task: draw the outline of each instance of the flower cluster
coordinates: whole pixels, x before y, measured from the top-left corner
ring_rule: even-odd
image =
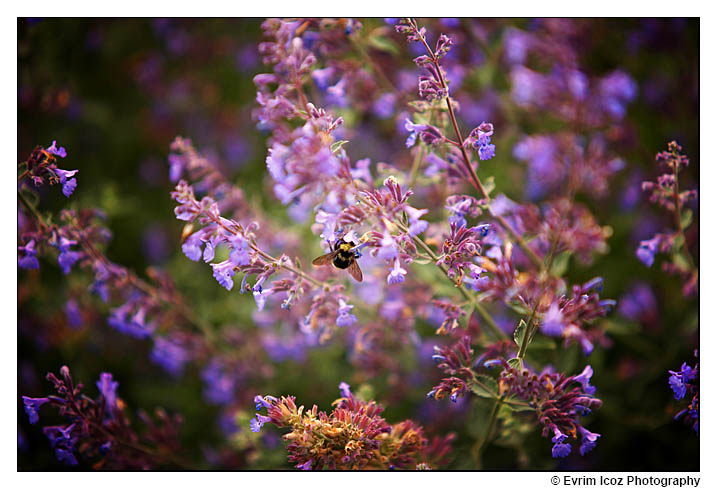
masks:
[[[592,433],[581,425],[579,418],[588,414],[593,410],[601,407],[602,401],[592,395],[597,391],[589,382],[593,372],[591,366],[587,366],[580,374],[571,376],[554,372],[549,367],[538,375],[526,369],[518,369],[503,361],[504,370],[499,377],[499,388],[502,394],[513,395],[529,402],[536,410],[537,419],[543,427],[542,436],[551,438],[554,445],[551,452],[554,458],[562,458],[568,456],[571,450],[570,438],[581,440],[579,451],[581,455],[585,455],[595,447],[600,434]]]
[[[598,277],[582,285],[573,285],[571,298],[564,295],[556,298],[545,311],[540,328],[541,332],[549,336],[562,337],[566,344],[575,343],[581,346],[585,355],[589,355],[593,351],[595,342],[605,344],[607,341],[602,330],[592,325],[595,320],[605,316],[614,309],[616,304],[616,300],[601,300],[598,293],[602,290],[603,279]]]
[[[463,396],[469,391],[469,387],[464,379],[473,377],[472,365],[473,349],[471,348],[469,336],[463,336],[458,342],[451,346],[443,347],[434,346],[434,353],[432,359],[443,372],[451,377],[442,379],[441,383],[433,388],[427,395],[427,398],[432,398],[439,400],[449,395],[452,402],[456,402],[459,396]]]
[[[74,384],[67,365],[60,368],[60,378],[50,372],[47,376],[58,394],[40,398],[23,397],[24,408],[32,425],[39,421],[39,410],[44,405],[53,406],[66,420],[65,425],[45,426],[42,430],[48,438],[59,461],[68,465],[78,465],[78,454],[92,464],[93,469],[145,469],[182,466],[178,453],[181,448],[178,440],[181,417],[169,416],[162,408],[155,411],[156,421],[142,410],[138,414],[148,428],[142,433],[137,433],[130,423],[125,404],[117,393],[118,384],[110,373],[102,373],[96,384],[100,395],[94,399],[82,394],[83,384]]]
[[[47,149],[39,146],[35,148],[26,161],[19,164],[24,170],[20,176],[19,180],[26,178],[30,180],[36,188],[42,185],[47,181],[50,185],[62,184],[62,193],[67,197],[72,194],[77,186],[77,179],[74,177],[78,170],[66,170],[62,169],[57,166],[57,157],[64,158],[67,156],[67,151],[63,146],[58,148],[55,140]]]
[[[430,446],[422,428],[410,420],[391,425],[381,415],[384,409],[374,401],[366,402],[354,396],[348,384],[343,382],[339,385],[341,397],[334,402],[335,407],[330,414],[319,410],[315,404],[310,410],[304,410],[304,406],[297,407],[294,396],[277,398],[272,396],[255,396],[256,410],[267,409],[267,415],[257,414],[251,422],[251,431],[258,432],[266,422],[282,428],[292,429],[282,437],[287,443],[289,459],[296,467],[304,470],[335,469],[417,469],[417,464],[430,465],[436,453],[432,454],[429,450],[438,451],[435,445]]]
[[[674,393],[675,400],[690,399],[687,406],[678,412],[675,416],[675,420],[683,419],[687,425],[692,425],[697,436],[699,431],[699,368],[697,363],[692,367],[684,362],[679,371],[668,370],[670,374],[668,382]],[[695,356],[697,359],[698,353],[696,350]]]
[[[663,263],[663,270],[678,276],[684,281],[683,292],[686,297],[697,293],[698,271],[686,242],[685,232],[693,222],[693,217],[691,209],[685,207],[687,203],[697,199],[697,190],[691,190],[680,192],[678,180],[680,170],[686,168],[689,163],[688,158],[681,153],[682,147],[674,141],[668,143],[668,150],[656,154],[656,161],[669,172],[659,176],[655,182],[647,181],[642,183],[642,189],[651,193],[650,201],[658,204],[669,212],[673,218],[673,230],[666,233],[656,233],[653,238],[641,241],[636,251],[637,258],[648,267],[651,267],[658,252],[672,255],[672,260]]]

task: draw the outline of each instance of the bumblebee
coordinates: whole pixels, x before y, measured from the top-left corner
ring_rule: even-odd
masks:
[[[356,260],[361,255],[353,249],[356,247],[355,242],[347,242],[340,238],[335,241],[331,252],[316,258],[311,262],[315,266],[323,266],[332,263],[336,268],[343,269],[347,269],[351,276],[358,282],[362,282],[363,277],[362,272]]]

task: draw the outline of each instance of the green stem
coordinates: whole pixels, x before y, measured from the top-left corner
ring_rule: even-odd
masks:
[[[491,412],[489,419],[488,425],[485,433],[480,442],[474,446],[474,455],[478,465],[480,463],[480,459],[481,453],[486,446],[490,439],[492,433],[494,429],[499,411],[501,406],[504,401],[504,396],[500,396],[502,397],[497,398]]]
[[[533,325],[535,317],[543,295],[544,289],[542,288],[541,292],[537,298],[525,328],[523,336],[517,357],[521,360],[525,357],[526,351],[530,342],[533,337]],[[545,263],[542,266],[538,276],[541,279],[546,280],[546,275],[550,270],[558,247],[559,237],[557,233],[552,242],[550,250]]]
[[[464,297],[472,303],[477,312],[484,320],[489,327],[494,336],[499,340],[507,337],[501,330],[490,315],[476,297],[472,294],[462,285],[458,285],[454,283]],[[413,239],[418,246],[427,253],[436,266],[451,280],[447,267],[443,264],[439,264],[439,258],[434,252],[429,245],[422,240],[418,236],[414,236]],[[397,225],[401,231],[408,234],[408,229],[403,225],[397,222]]]
[[[683,231],[681,216],[681,209],[678,191],[678,161],[674,161],[673,169],[674,179],[674,190],[673,194],[674,206],[674,217],[676,224],[677,230],[682,239],[681,251],[687,260],[693,272],[697,272],[697,270],[691,254],[688,248],[684,232]]]
[[[425,149],[422,143],[417,149],[414,160],[411,167],[408,188],[413,188],[416,182],[418,175],[418,170],[424,157],[424,153]]]
[[[497,220],[502,227],[509,235],[525,252],[535,267],[540,268],[542,264],[541,260],[522,238],[516,233],[508,222],[501,215],[497,215],[490,206],[491,198],[479,178],[472,164],[469,156],[464,146],[464,140],[461,134],[451,101],[450,96],[446,95],[446,102],[450,120],[456,134],[458,140],[457,145],[460,149],[463,158],[463,162],[471,177],[471,182],[481,195],[487,202],[488,210],[492,217]],[[437,57],[422,35],[420,39],[423,44],[435,67],[439,77],[439,82],[448,94],[449,87],[444,79]],[[415,20],[411,21],[419,32]]]
[[[43,228],[47,228],[48,226],[40,214],[34,206],[27,199],[19,189],[18,191],[18,198],[26,208],[36,219],[39,225]]]

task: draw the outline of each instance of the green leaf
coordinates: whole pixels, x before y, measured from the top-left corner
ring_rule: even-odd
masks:
[[[332,153],[337,153],[345,144],[349,142],[348,140],[342,140],[334,142],[331,146],[331,149]]]
[[[484,398],[498,398],[498,385],[495,379],[489,376],[485,375],[477,375],[477,382],[471,383],[471,391],[478,396]]]
[[[568,269],[569,261],[571,253],[567,251],[556,256],[552,264],[551,271],[551,275],[555,277],[562,277]]]
[[[684,209],[682,213],[681,220],[681,228],[684,230],[688,228],[691,224],[692,222],[693,214],[691,209]]]
[[[513,412],[518,412],[535,411],[535,409],[528,405],[528,403],[515,397],[515,396],[507,397],[504,403],[504,406],[509,408]]]
[[[401,52],[398,47],[391,39],[383,36],[373,36],[369,38],[368,42],[371,47],[375,49],[397,55]]]
[[[532,349],[543,349],[552,350],[556,349],[556,341],[549,337],[539,336],[532,339],[530,344]]]
[[[522,342],[527,325],[525,321],[521,319],[514,333],[513,338],[517,346],[521,346],[521,342]]]
[[[522,360],[519,358],[515,357],[508,360],[508,364],[515,369],[520,370],[522,367]]]
[[[679,253],[674,253],[672,256],[672,261],[676,267],[683,271],[687,271],[690,270],[690,266],[683,254]]]
[[[530,314],[531,312],[526,306],[516,303],[507,303],[506,305],[520,315],[526,316]]]
[[[495,181],[494,176],[489,176],[483,180],[483,185],[488,195],[492,194],[491,193],[495,188]]]

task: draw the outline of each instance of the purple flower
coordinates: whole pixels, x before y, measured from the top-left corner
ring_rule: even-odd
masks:
[[[679,372],[677,372],[668,370],[671,375],[669,378],[669,384],[674,393],[674,398],[678,400],[682,399],[686,393],[686,384],[695,378],[695,371],[684,361]]]
[[[552,449],[552,456],[555,458],[563,458],[569,455],[571,451],[571,446],[567,443],[556,443]]]
[[[354,306],[355,305],[347,304],[344,300],[340,298],[339,300],[338,315],[336,321],[336,325],[339,327],[345,327],[350,326],[356,323],[357,319],[355,315],[350,313]]]
[[[657,304],[655,296],[651,287],[645,283],[639,283],[634,286],[623,296],[619,302],[619,310],[622,315],[634,321],[641,321],[654,316],[657,311]]]
[[[322,69],[317,69],[313,70],[311,76],[317,86],[320,90],[325,90],[329,87],[331,78],[332,79],[335,71],[333,67],[329,67]]]
[[[405,210],[409,218],[409,235],[413,237],[418,235],[424,232],[428,226],[428,222],[420,219],[424,214],[428,213],[428,209],[422,209],[420,210],[407,205],[405,206]]]
[[[18,267],[25,269],[39,269],[39,262],[36,256],[37,253],[35,249],[35,240],[30,240],[26,245],[18,247],[18,250],[24,252],[24,256],[18,257]]]
[[[339,383],[339,389],[342,397],[345,398],[350,398],[353,396],[350,389],[350,385],[343,381]]]
[[[110,412],[117,406],[117,396],[116,391],[119,383],[112,380],[112,374],[110,373],[103,372],[96,384],[105,401],[105,406],[107,411]]]
[[[211,264],[213,271],[213,277],[224,287],[229,291],[233,288],[233,284],[234,268],[236,265],[231,260],[226,260],[220,263],[215,263]]]
[[[421,136],[421,140],[428,145],[433,145],[438,143],[443,140],[443,136],[437,128],[433,126],[425,124],[414,124],[408,117],[405,121],[404,129],[409,132],[406,142],[406,147],[409,148],[413,146],[416,142],[417,136]]]
[[[394,110],[396,102],[396,96],[391,93],[385,93],[375,100],[372,106],[372,111],[378,118],[383,119],[388,119],[394,114]]]
[[[625,114],[626,110],[625,105],[629,102],[634,99],[638,92],[638,86],[634,80],[627,73],[617,70],[600,80],[599,89],[603,99],[603,103],[606,110],[617,119],[622,118]]]
[[[544,315],[542,324],[541,325],[541,331],[546,335],[557,337],[557,336],[561,336],[565,328],[563,316],[559,308],[557,303],[552,303]]]
[[[385,260],[389,260],[395,258],[399,252],[398,247],[391,235],[385,234],[381,241],[381,245],[377,251],[377,258]]]
[[[574,376],[574,380],[582,385],[585,393],[591,395],[595,394],[596,388],[590,384],[590,379],[593,375],[593,371],[591,365],[587,365],[581,374]]]
[[[155,362],[163,367],[167,372],[176,377],[181,374],[185,364],[190,359],[187,351],[179,344],[165,337],[155,337],[154,342],[154,347],[151,353],[150,358]]]
[[[658,250],[658,246],[660,238],[659,236],[655,236],[655,237],[649,240],[641,241],[636,253],[637,258],[642,262],[648,267],[651,267],[654,261],[654,257]]]
[[[203,260],[207,263],[211,262],[214,258],[215,254],[215,247],[218,241],[222,238],[216,235],[206,242],[205,248],[203,254]]]
[[[582,436],[582,441],[579,450],[582,456],[591,451],[596,445],[598,437],[600,437],[600,434],[591,432],[579,425],[578,427],[580,432]]]
[[[400,283],[404,283],[404,277],[407,273],[407,271],[401,267],[400,262],[398,256],[395,260],[394,265],[390,273],[387,277],[387,281],[389,285]]]
[[[183,162],[182,158],[178,155],[174,154],[170,154],[168,158],[169,164],[169,178],[172,183],[176,182],[181,178],[183,170]]]
[[[60,180],[60,183],[63,184],[63,188],[62,192],[67,198],[71,195],[77,186],[77,182],[75,178],[71,178],[79,171],[77,170],[73,170],[69,171],[57,168],[53,170]]]
[[[204,395],[206,399],[215,404],[222,405],[230,403],[234,400],[235,384],[235,379],[229,374],[226,371],[218,360],[214,359],[209,363],[201,373],[201,377],[205,385]]]
[[[66,303],[65,307],[65,311],[67,319],[68,324],[72,327],[78,327],[82,325],[83,321],[81,312],[77,301],[73,299],[69,299]]]
[[[39,419],[38,411],[40,406],[49,401],[49,398],[32,398],[25,396],[23,396],[24,409],[29,418],[29,422],[33,424],[37,423]]]
[[[466,141],[466,143],[472,145],[479,153],[480,160],[490,160],[495,154],[495,145],[491,144],[491,137],[494,131],[493,125],[490,123],[482,122],[479,126],[473,129]]]
[[[259,411],[262,407],[267,408],[271,408],[273,402],[278,402],[277,398],[270,396],[263,397],[260,395],[256,395],[254,399],[256,410]]]
[[[556,425],[553,428],[554,433],[554,437],[551,439],[553,443],[562,443],[567,439],[567,435],[563,434]]]
[[[64,147],[59,147],[61,148],[57,149],[56,144],[56,140],[53,140],[53,142],[51,146],[46,149],[47,152],[54,155],[64,158],[68,155]]]
[[[273,287],[269,289],[263,290],[262,284],[266,278],[266,276],[262,276],[255,284],[252,289],[253,290],[253,294],[258,311],[262,311],[265,305],[267,297],[274,293]]]
[[[194,261],[198,261],[202,255],[201,245],[202,241],[199,235],[202,231],[191,234],[184,242],[181,247],[183,252],[189,259]]]
[[[76,244],[78,242],[69,240],[64,237],[60,237],[59,244],[57,244],[60,253],[58,257],[58,262],[64,274],[69,274],[71,267],[82,257],[80,252],[70,250],[70,247]]]
[[[505,31],[503,39],[504,47],[504,53],[506,60],[509,64],[523,64],[526,58],[530,40],[525,32],[514,28],[510,28]]]
[[[406,141],[406,147],[409,148],[414,146],[417,137],[420,132],[428,127],[428,125],[414,124],[411,120],[407,118],[404,126],[405,130],[409,131],[409,135]]]
[[[71,465],[79,465],[74,454],[71,450],[66,449],[62,448],[56,448],[56,456],[59,461],[66,464]]]
[[[295,467],[302,470],[308,471],[312,469],[312,466],[313,460],[310,460],[302,464],[297,464]]]
[[[252,418],[250,422],[250,426],[251,432],[256,432],[254,433],[260,432],[261,427],[265,424],[256,418]],[[259,414],[256,415],[259,416]]]

